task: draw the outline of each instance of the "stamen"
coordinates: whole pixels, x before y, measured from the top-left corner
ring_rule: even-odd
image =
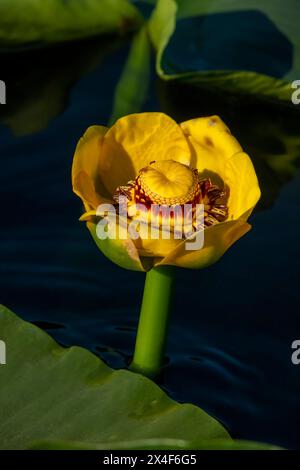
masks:
[[[210,178],[201,178],[197,170],[177,162],[170,160],[163,160],[161,161],[153,161],[146,167],[141,169],[134,181],[129,181],[126,185],[118,187],[114,196],[114,202],[118,204],[120,195],[127,197],[127,204],[128,216],[132,218],[135,211],[132,209],[135,203],[143,203],[148,209],[148,221],[150,217],[151,205],[155,204],[161,206],[171,208],[180,206],[182,217],[182,223],[184,226],[183,213],[183,208],[184,204],[191,204],[193,225],[195,230],[199,230],[196,220],[196,204],[204,204],[204,227],[208,227],[226,220],[228,216],[228,209],[227,205],[228,193],[225,189],[219,187],[211,182]],[[161,227],[164,222],[169,223],[174,229],[174,213],[170,212],[168,216],[164,216],[161,211],[156,217]],[[168,221],[164,221],[164,217],[168,217]]]

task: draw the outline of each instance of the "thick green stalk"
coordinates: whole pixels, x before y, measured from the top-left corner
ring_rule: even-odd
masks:
[[[141,309],[133,361],[131,365],[131,369],[144,375],[149,377],[153,377],[157,375],[162,367],[166,341],[171,300],[172,296],[172,287],[174,275],[174,268],[169,266],[161,266],[150,270],[146,276],[142,305]]]

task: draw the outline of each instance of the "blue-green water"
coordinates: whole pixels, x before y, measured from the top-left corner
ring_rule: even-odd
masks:
[[[299,210],[300,175],[297,169],[300,155],[299,112],[295,108],[178,85],[166,85],[157,81],[153,76],[151,89],[143,110],[163,110],[180,120],[199,115],[220,114],[253,158],[259,176],[263,194],[261,203],[252,217],[253,230],[231,248],[217,264],[203,271],[178,270],[176,289],[165,368],[159,380],[164,389],[177,400],[197,404],[222,421],[235,437],[271,442],[289,447],[299,447],[298,430],[300,419],[300,367],[291,363],[291,342],[300,337],[299,241],[300,237]],[[112,367],[119,368],[127,364],[133,351],[138,314],[144,279],[144,274],[125,271],[112,264],[97,249],[84,225],[78,221],[81,211],[81,202],[71,191],[70,170],[75,146],[79,137],[90,124],[107,124],[112,106],[114,89],[128,50],[126,45],[109,52],[98,40],[78,45],[71,45],[43,52],[36,51],[2,57],[1,78],[7,80],[8,104],[0,108],[0,162],[1,220],[0,269],[1,301],[23,318],[37,323],[64,345],[81,345],[98,354]],[[12,128],[18,133],[28,133],[22,136],[13,135]],[[46,123],[50,110],[53,117]]]

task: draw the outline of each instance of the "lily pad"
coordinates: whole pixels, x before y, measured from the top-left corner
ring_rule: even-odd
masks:
[[[229,435],[222,425],[199,408],[190,404],[179,404],[172,400],[152,381],[138,374],[125,370],[112,370],[97,357],[85,349],[78,347],[64,348],[60,346],[48,335],[37,327],[22,320],[5,307],[0,306],[0,337],[6,344],[7,356],[5,365],[0,365],[0,449],[28,449],[35,441],[63,441],[66,448],[69,441],[79,442],[83,445],[103,445],[107,448],[116,448],[120,442],[127,442],[127,446],[136,447],[136,441],[166,439],[199,442],[217,439],[229,439]]]
[[[0,48],[24,45],[42,45],[55,42],[59,42],[94,36],[99,34],[115,32],[121,33],[134,29],[142,22],[142,18],[136,7],[126,0],[1,0],[0,5]]]
[[[297,0],[262,2],[258,0],[246,0],[242,2],[235,0],[217,0],[213,2],[206,0],[197,2],[191,0],[159,0],[150,20],[149,27],[152,40],[157,50],[157,73],[165,80],[177,79],[207,87],[235,92],[257,94],[290,101],[293,90],[290,83],[300,77],[300,36],[298,24],[300,5]]]
[[[158,450],[281,450],[276,446],[248,441],[227,439],[197,440],[190,440],[168,439],[162,438],[160,439],[144,439],[128,442],[120,442],[112,446],[112,444],[88,444],[76,442],[60,442],[56,441],[38,442],[34,443],[31,447],[32,450],[106,450],[109,448],[111,450],[149,450],[153,449]]]

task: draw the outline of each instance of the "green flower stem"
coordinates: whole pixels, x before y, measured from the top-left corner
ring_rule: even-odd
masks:
[[[161,266],[150,270],[146,276],[142,305],[141,309],[133,361],[131,365],[131,369],[144,375],[149,377],[153,377],[157,375],[162,367],[166,341],[171,300],[172,296],[172,288],[174,276],[174,268],[169,266]]]

